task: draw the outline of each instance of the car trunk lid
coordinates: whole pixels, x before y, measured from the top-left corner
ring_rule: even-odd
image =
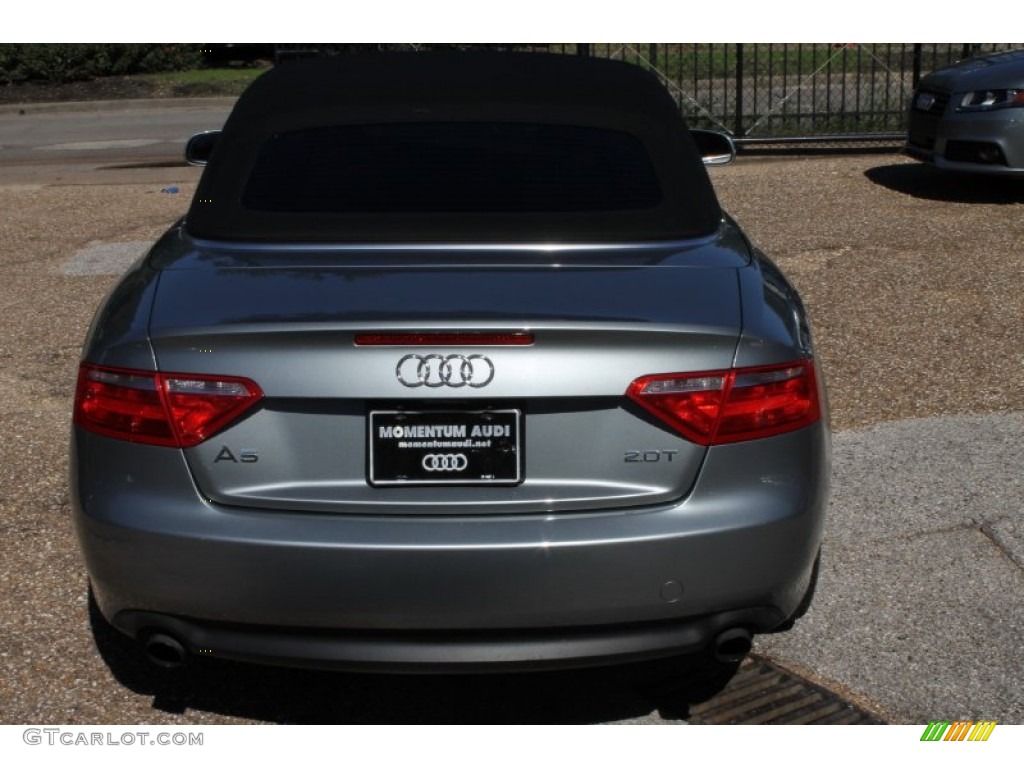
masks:
[[[693,484],[706,450],[681,438],[628,402],[623,394],[634,379],[645,374],[729,368],[742,324],[735,270],[706,256],[674,261],[665,254],[632,253],[601,260],[451,263],[378,265],[326,259],[323,253],[287,264],[265,259],[249,264],[239,257],[192,258],[163,271],[151,321],[151,336],[158,365],[162,371],[242,376],[257,382],[266,396],[261,408],[185,454],[202,494],[214,502],[266,509],[359,514],[472,514],[562,512],[654,504],[682,497]],[[529,344],[471,343],[473,334],[530,334]],[[498,452],[506,455],[461,475],[455,472],[464,460]],[[357,343],[365,335],[419,334],[405,343]],[[461,439],[488,444],[466,447]]]

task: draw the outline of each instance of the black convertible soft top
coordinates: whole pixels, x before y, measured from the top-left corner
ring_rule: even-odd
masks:
[[[408,243],[547,243],[676,240],[712,233],[722,215],[698,153],[672,98],[654,76],[636,66],[619,62],[562,55],[451,52],[343,56],[286,64],[263,75],[239,98],[201,180],[186,219],[186,230],[194,237],[219,240],[271,242]]]

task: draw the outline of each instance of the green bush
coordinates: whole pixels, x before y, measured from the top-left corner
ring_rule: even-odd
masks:
[[[105,46],[110,63],[110,71],[106,74],[129,74],[179,71],[199,68],[204,64],[199,44],[120,44]]]
[[[89,44],[0,44],[0,81],[7,83],[21,82],[28,80],[61,83],[90,79],[103,76],[174,71],[197,68],[203,64],[199,44]]]

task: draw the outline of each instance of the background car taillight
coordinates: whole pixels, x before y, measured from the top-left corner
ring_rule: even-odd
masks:
[[[82,364],[79,372],[74,411],[74,423],[84,429],[113,438],[154,445],[189,448],[202,442],[254,407],[264,396],[255,383],[247,379],[234,377],[152,372],[104,367]]]
[[[798,429],[816,422],[820,417],[820,406],[813,360],[802,360],[782,365],[753,367],[709,372],[650,375],[635,380],[625,393],[630,399],[693,442],[706,446],[762,438]]]

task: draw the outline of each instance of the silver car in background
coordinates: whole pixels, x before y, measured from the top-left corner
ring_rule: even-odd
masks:
[[[468,54],[382,54],[294,63],[265,73],[239,100],[221,133],[202,134],[187,150],[194,162],[208,161],[190,209],[123,278],[97,313],[84,347],[75,403],[71,476],[74,519],[97,607],[116,628],[142,642],[153,661],[173,667],[192,654],[267,663],[333,668],[432,671],[583,666],[710,650],[733,663],[750,650],[752,634],[784,629],[807,608],[814,587],[829,483],[830,439],[824,387],[803,305],[791,284],[719,207],[703,163],[729,159],[730,143],[721,136],[688,132],[671,97],[651,74],[629,64],[552,55]]]
[[[932,73],[922,79],[913,95],[909,111],[908,154],[943,169],[987,174],[1024,175],[1024,50],[1015,50],[971,58]]]

